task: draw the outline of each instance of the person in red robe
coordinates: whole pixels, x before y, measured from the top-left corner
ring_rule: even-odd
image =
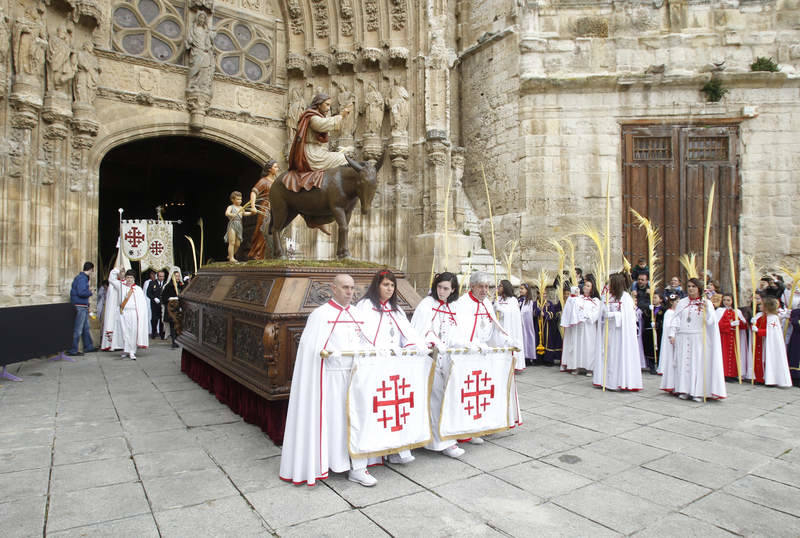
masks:
[[[256,227],[251,240],[251,246],[248,254],[248,258],[258,260],[265,259],[268,243],[270,243],[269,231],[270,217],[270,211],[269,192],[272,185],[277,176],[279,167],[275,160],[271,159],[263,166],[261,177],[251,190],[250,197],[250,207],[258,213],[258,217]]]
[[[747,322],[740,310],[733,307],[733,298],[732,294],[724,293],[721,298],[721,307],[717,309],[717,316],[722,348],[724,376],[728,378],[735,378],[739,376],[739,368],[737,364],[736,344],[737,342],[736,335],[739,330],[739,364],[743,367],[745,357],[747,337]]]

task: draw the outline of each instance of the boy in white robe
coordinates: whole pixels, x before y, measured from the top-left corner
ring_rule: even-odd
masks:
[[[757,314],[756,321],[753,325],[753,337],[761,339],[760,346],[761,356],[755,358],[763,361],[764,384],[769,386],[792,387],[792,382],[788,364],[788,359],[782,331],[782,325],[779,313],[779,304],[777,300],[771,297],[764,297],[762,303],[764,312]],[[760,319],[766,314],[766,322],[759,323]]]
[[[146,349],[150,343],[148,337],[149,321],[147,314],[147,306],[149,302],[145,297],[143,291],[135,282],[136,273],[132,270],[126,271],[124,281],[118,280],[119,268],[115,268],[111,272],[109,279],[110,286],[114,287],[117,297],[117,303],[114,307],[118,308],[119,316],[118,328],[122,334],[123,357],[128,357],[132,360],[136,360],[136,352],[139,348]],[[109,304],[109,308],[113,306]]]
[[[564,339],[562,359],[562,370],[575,374],[586,372],[586,376],[591,376],[599,355],[598,336],[598,320],[601,314],[603,306],[596,289],[596,285],[593,275],[588,274],[584,280],[583,293],[577,295],[578,287],[574,288],[575,294],[570,296],[565,304],[561,325],[564,329]]]
[[[280,478],[295,484],[315,485],[317,479],[327,479],[329,471],[340,472],[348,471],[348,479],[368,487],[378,482],[367,470],[368,458],[350,459],[347,443],[347,385],[352,365],[352,357],[345,357],[336,352],[372,348],[372,344],[362,330],[363,323],[351,302],[355,286],[353,279],[349,275],[341,274],[336,276],[332,284],[333,298],[313,311],[308,318],[298,346],[292,380],[280,467]],[[319,354],[323,349],[331,353],[324,361]]]
[[[513,346],[523,351],[514,353],[515,359],[515,371],[521,371],[525,369],[525,358],[528,352],[524,347],[523,328],[519,303],[513,292],[513,287],[510,281],[506,280],[501,280],[497,292],[497,298],[494,303],[495,314],[505,333],[509,335]]]

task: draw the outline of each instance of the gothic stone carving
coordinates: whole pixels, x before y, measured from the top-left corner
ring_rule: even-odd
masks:
[[[2,7],[0,5],[0,97],[5,97],[7,90],[7,86],[6,82],[7,78],[7,73],[6,68],[8,56],[10,39],[10,30],[8,24],[8,20],[3,11]]]
[[[366,15],[366,25],[367,31],[377,31],[379,27],[379,8],[376,0],[364,0],[364,8]]]
[[[288,0],[288,9],[290,20],[290,25],[292,32],[296,35],[303,34],[303,15],[300,0]]]
[[[289,73],[293,73],[301,75],[304,73],[306,65],[306,60],[302,55],[295,53],[289,53],[287,56],[287,70]]]
[[[352,0],[340,0],[340,25],[341,31],[343,36],[352,36],[353,32],[353,11]]]
[[[365,99],[366,134],[380,134],[384,115],[384,99],[373,80],[368,83]]]
[[[13,92],[21,96],[20,98],[38,106],[41,106],[41,83],[44,76],[44,69],[47,45],[47,39],[42,16],[45,10],[43,4],[37,3],[36,7],[28,5],[23,16],[17,19],[13,28],[13,61],[15,74]]]
[[[402,30],[405,26],[407,21],[406,4],[406,0],[391,0],[391,11],[392,29],[397,31]]]
[[[213,92],[213,80],[215,65],[213,42],[214,35],[208,24],[208,16],[206,12],[201,10],[197,14],[186,43],[186,47],[189,53],[189,65],[186,94],[187,106],[190,111],[190,126],[194,129],[201,129],[204,125],[204,120]]]
[[[329,35],[329,24],[327,0],[311,0],[315,30],[316,37],[321,38],[327,38]]]
[[[407,133],[408,129],[409,117],[410,110],[409,105],[409,91],[396,81],[391,90],[389,102],[391,127],[393,136],[395,134]]]

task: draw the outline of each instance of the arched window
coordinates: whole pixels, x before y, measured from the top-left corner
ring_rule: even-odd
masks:
[[[214,24],[215,33],[214,44],[216,49],[217,65],[218,70],[227,75],[244,79],[254,82],[270,83],[272,73],[272,45],[264,30],[256,26],[237,19],[215,19]]]
[[[185,49],[184,40],[184,7],[162,0],[123,0],[116,3],[112,11],[112,22],[113,26],[112,39],[114,49],[131,55],[154,59],[160,62],[178,63]]]

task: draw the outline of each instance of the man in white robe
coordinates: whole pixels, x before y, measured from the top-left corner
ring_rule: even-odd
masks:
[[[479,348],[508,346],[513,344],[511,336],[507,334],[497,319],[492,305],[488,298],[490,279],[488,274],[480,271],[473,273],[470,277],[470,291],[452,303],[452,309],[456,315],[456,321],[470,345]],[[514,424],[522,424],[515,382],[512,380],[513,415],[512,419]],[[474,444],[482,444],[483,440],[478,437],[473,437],[470,441]]]
[[[371,344],[362,330],[363,323],[351,303],[355,285],[350,275],[336,275],[332,286],[333,298],[313,311],[309,317],[299,343],[295,361],[280,466],[280,479],[297,484],[315,485],[316,480],[328,478],[328,472],[348,472],[348,479],[368,487],[378,482],[367,470],[368,459],[350,459],[347,441],[347,389],[353,357],[344,357],[336,352],[372,348]],[[331,353],[324,360],[320,355],[322,349]]]
[[[123,357],[128,356],[132,360],[136,360],[136,352],[138,348],[146,349],[149,344],[148,335],[149,323],[146,306],[148,302],[141,288],[135,284],[135,272],[131,270],[126,271],[124,283],[118,279],[119,269],[115,268],[111,272],[108,283],[115,288],[118,304],[107,306],[118,308],[119,316],[118,328],[122,334]]]

